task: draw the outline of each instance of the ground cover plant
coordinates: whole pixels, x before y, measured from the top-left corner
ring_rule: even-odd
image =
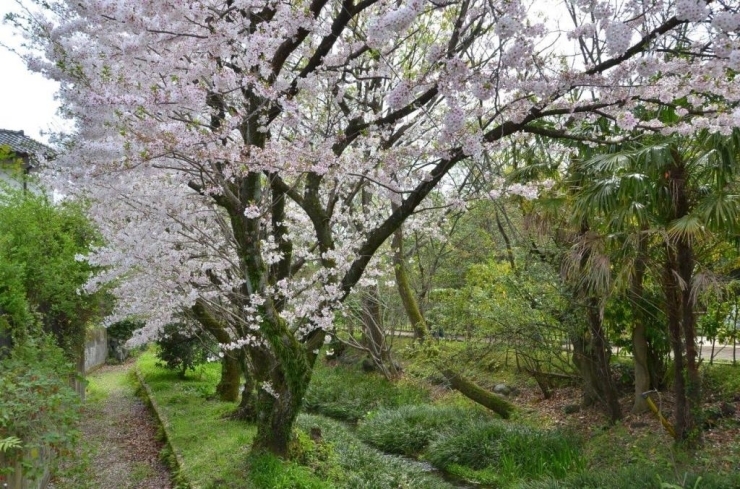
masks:
[[[409,456],[418,456],[426,449],[431,442],[446,435],[455,434],[466,431],[470,425],[477,425],[477,421],[491,418],[491,416],[471,407],[447,406],[439,406],[424,404],[402,406],[395,408],[385,407],[368,413],[358,424],[357,434],[364,441],[388,453],[396,453]]]
[[[309,412],[319,413],[338,420],[354,422],[364,417],[370,412],[382,407],[389,408],[426,402],[429,398],[428,390],[421,386],[408,381],[393,382],[376,373],[363,372],[359,364],[330,366],[320,362],[316,367],[314,378],[304,400],[304,409]]]
[[[240,421],[230,420],[225,416],[236,408],[236,403],[208,400],[218,381],[219,363],[210,363],[199,367],[182,380],[176,373],[159,366],[153,352],[148,351],[137,360],[137,367],[150,390],[170,437],[169,444],[181,457],[182,463],[178,476],[181,481],[201,488],[252,488],[256,489],[299,488],[311,489],[334,488],[394,489],[398,487],[423,487],[433,489],[447,489],[453,487],[417,463],[390,455],[365,445],[349,428],[338,422],[319,416],[301,415],[298,420],[298,430],[291,445],[291,455],[296,461],[286,461],[269,454],[249,451],[249,437],[256,435],[255,427]],[[391,399],[421,398],[419,388],[410,389],[414,394],[398,394],[398,387],[387,390]],[[380,385],[374,375],[366,376],[367,382],[365,389]],[[361,377],[350,375],[344,380],[359,383]],[[314,441],[309,434],[318,429],[320,441]],[[328,378],[336,380],[336,374],[327,370]]]
[[[0,451],[6,460],[12,463],[19,461],[25,478],[36,479],[42,475],[46,466],[38,463],[40,457],[53,465],[56,457],[68,457],[79,441],[80,397],[69,385],[69,379],[76,374],[74,366],[68,362],[62,350],[55,345],[51,337],[41,337],[26,340],[24,344],[17,346],[9,353],[0,347],[0,438]],[[0,483],[14,472],[12,466],[0,467]],[[55,454],[50,458],[49,453]]]
[[[475,423],[456,434],[441,438],[429,447],[426,458],[434,465],[462,477],[493,485],[507,485],[519,479],[536,479],[548,476],[560,479],[570,474],[582,471],[586,467],[581,452],[580,441],[574,436],[554,430],[543,431],[511,423],[506,423],[496,420]]]

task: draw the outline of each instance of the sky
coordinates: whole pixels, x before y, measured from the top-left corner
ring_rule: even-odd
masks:
[[[21,41],[20,36],[13,34],[13,27],[2,21],[7,13],[15,10],[16,4],[11,0],[0,0],[0,129],[23,130],[26,135],[44,143],[48,142],[48,136],[42,136],[40,132],[57,131],[69,127],[69,123],[55,115],[59,105],[54,98],[58,85],[39,74],[29,72],[19,57],[2,46],[17,46]]]

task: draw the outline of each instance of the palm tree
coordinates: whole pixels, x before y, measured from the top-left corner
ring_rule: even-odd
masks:
[[[675,426],[678,441],[700,443],[701,394],[696,345],[696,301],[705,267],[700,253],[702,246],[714,240],[729,239],[737,232],[740,201],[737,194],[740,151],[740,131],[736,130],[727,136],[703,132],[692,138],[672,136],[642,144],[614,148],[609,152],[592,157],[576,166],[583,186],[576,189],[575,218],[597,224],[600,231],[621,253],[616,255],[616,275],[627,280],[613,282],[627,289],[632,300],[640,301],[645,273],[652,272],[663,288],[663,304],[674,362],[674,388],[676,400]],[[638,306],[633,334],[637,378],[636,393],[645,388],[645,374],[644,326]],[[648,268],[649,246],[659,251],[661,271]]]

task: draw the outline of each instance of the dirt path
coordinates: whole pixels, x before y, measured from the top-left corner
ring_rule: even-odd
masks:
[[[82,435],[83,440],[74,460],[64,463],[58,476],[49,487],[55,489],[171,489],[170,474],[158,457],[162,445],[156,438],[156,426],[152,416],[142,401],[135,394],[135,386],[132,376],[133,363],[120,366],[105,366],[88,377],[89,383],[83,417]]]

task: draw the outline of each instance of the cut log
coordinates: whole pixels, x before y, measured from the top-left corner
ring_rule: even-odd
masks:
[[[497,395],[484,389],[473,382],[463,377],[457,373],[449,369],[441,369],[442,373],[454,389],[473,401],[491,410],[507,420],[515,409],[515,406]]]

